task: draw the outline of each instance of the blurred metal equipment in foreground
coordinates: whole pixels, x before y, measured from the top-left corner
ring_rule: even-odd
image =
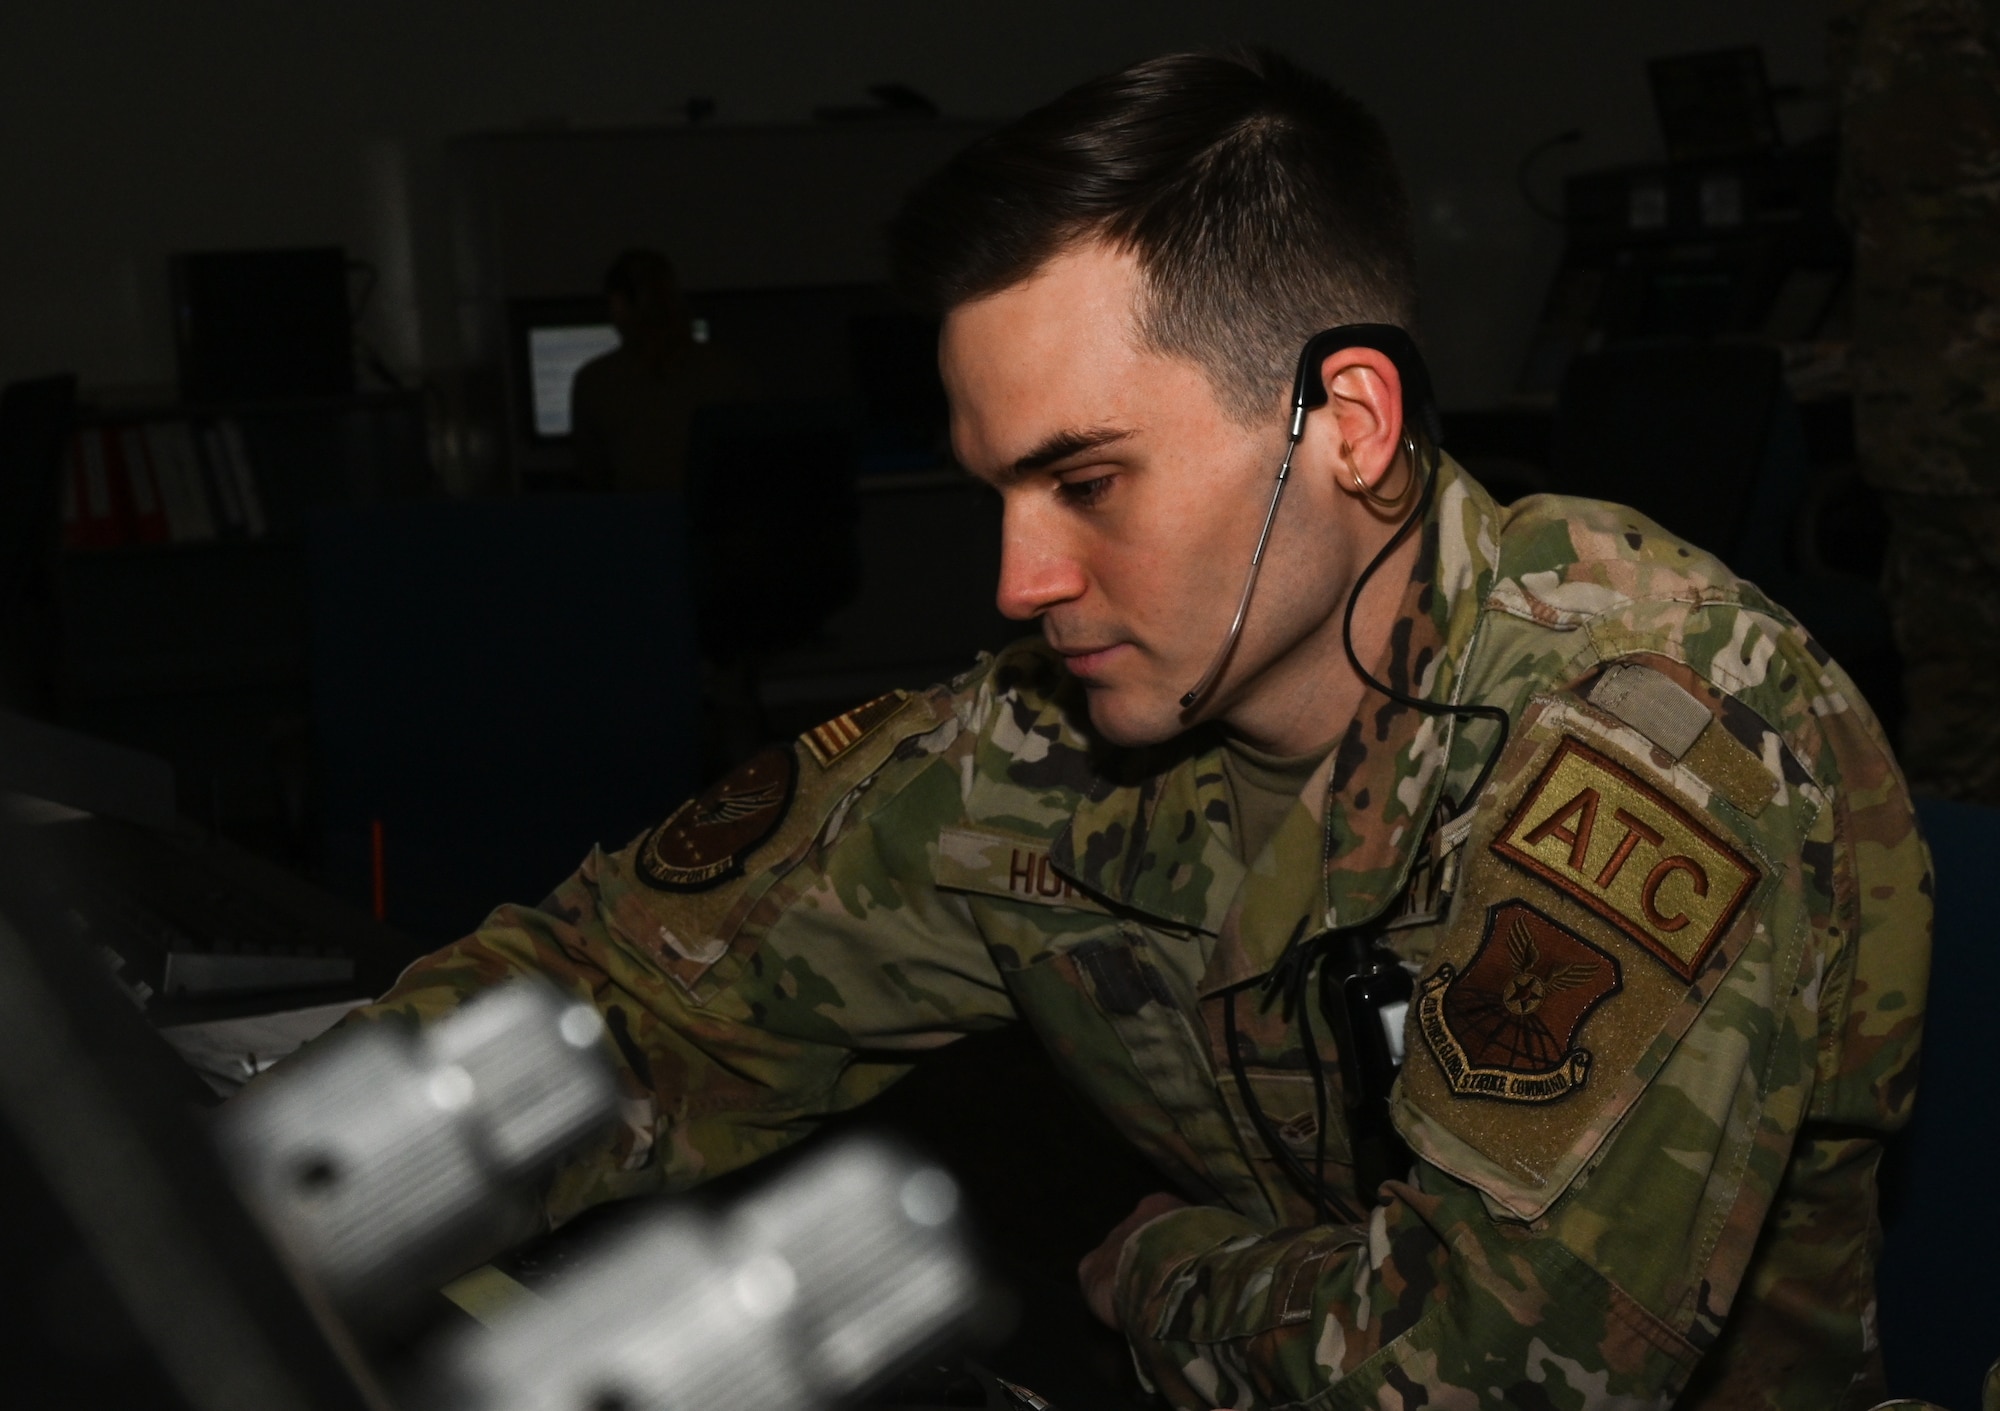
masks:
[[[216,1139],[244,1197],[297,1267],[352,1320],[367,1324],[535,1230],[534,1183],[569,1149],[610,1122],[617,1099],[597,1013],[537,981],[520,981],[480,998],[446,1021],[422,1031],[382,1022],[338,1034],[284,1067],[217,1113]]]
[[[96,901],[68,837],[10,821],[18,810],[0,793],[0,1185],[15,1216],[4,1252],[35,1316],[0,1321],[0,1355],[13,1405],[186,1406],[191,1411],[495,1411],[742,1407],[749,1411],[818,1411],[866,1390],[985,1310],[958,1214],[958,1189],[944,1172],[880,1146],[852,1143],[807,1156],[762,1189],[712,1215],[681,1206],[642,1214],[571,1273],[494,1315],[500,1331],[427,1344],[405,1341],[432,1289],[538,1225],[537,1182],[565,1152],[611,1119],[616,1092],[599,1015],[538,981],[493,990],[426,1031],[380,1022],[338,1034],[268,1075],[201,1124],[190,1109],[202,1088],[114,982],[79,908]]]
[[[712,1216],[674,1209],[623,1235],[573,1274],[499,1315],[489,1330],[466,1336],[449,1348],[441,1368],[436,1404],[458,1411],[811,1411],[847,1400],[979,1318],[983,1290],[959,1215],[959,1190],[949,1174],[877,1141],[853,1139],[802,1161],[764,1189]]]
[[[381,1411],[386,1404],[345,1334],[297,1291],[249,1216],[234,1199],[214,1150],[188,1115],[189,1074],[146,1025],[93,944],[79,906],[96,900],[47,828],[16,823],[20,801],[0,793],[0,1183],[9,1217],[4,1266],[17,1310],[0,1328],[7,1405],[184,1407],[196,1411]]]

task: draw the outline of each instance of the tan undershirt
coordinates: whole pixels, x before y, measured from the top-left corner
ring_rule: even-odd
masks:
[[[1292,808],[1298,804],[1305,785],[1333,747],[1331,742],[1305,755],[1275,756],[1233,739],[1225,741],[1221,761],[1233,800],[1239,858],[1247,864],[1258,856]]]

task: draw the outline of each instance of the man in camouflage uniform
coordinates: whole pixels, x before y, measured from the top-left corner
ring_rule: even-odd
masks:
[[[752,759],[619,853],[597,853],[537,908],[503,907],[476,934],[415,965],[370,1013],[428,1020],[520,972],[542,973],[606,1014],[627,1097],[621,1130],[562,1169],[546,1196],[552,1221],[608,1198],[685,1188],[779,1149],[961,1035],[1020,1020],[1170,1181],[1083,1263],[1086,1296],[1127,1335],[1144,1376],[1175,1406],[1866,1405],[1880,1388],[1872,1317],[1876,1162],[1911,1101],[1928,957],[1928,865],[1896,767],[1864,702],[1791,617],[1715,560],[1617,506],[1538,498],[1504,510],[1403,421],[1415,369],[1364,340],[1301,359],[1305,338],[1332,324],[1409,322],[1408,211],[1378,128],[1348,100],[1276,60],[1174,56],[1089,84],[976,146],[918,192],[897,233],[903,268],[946,311],[942,356],[960,459],[1005,502],[1001,606],[1044,630],[943,686],[882,697]],[[1403,1022],[1375,1035],[1341,1000],[1347,970],[1375,982],[1413,975]],[[1181,704],[1223,640],[1266,515],[1275,513],[1247,623],[1212,691]],[[1326,399],[1295,420],[1285,393],[1292,358]],[[1392,1096],[1361,1058],[1406,1049]],[[1372,1174],[1391,1119],[1409,1154]],[[1291,486],[1267,513],[1281,458]]]
[[[1832,56],[1841,105],[1844,205],[1856,239],[1852,338],[1857,446],[1862,474],[1884,494],[1891,522],[1886,582],[1905,670],[1904,758],[1915,786],[1951,797],[2000,804],[2000,48],[1991,13],[1976,0],[1842,0],[1834,9]]]

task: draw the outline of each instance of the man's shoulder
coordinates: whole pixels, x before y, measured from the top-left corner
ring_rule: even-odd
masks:
[[[1080,726],[1088,716],[1057,654],[1038,638],[1020,640],[994,653],[982,653],[972,665],[954,677],[922,689],[893,689],[815,725],[798,736],[791,753],[797,759],[802,793],[833,794],[860,782],[880,801],[918,788],[923,798],[907,803],[898,816],[977,823],[983,813],[1019,813],[1032,798],[1035,814],[1056,827],[1080,791],[1090,788],[1096,747]],[[943,762],[957,782],[942,793],[932,767]]]
[[[1603,662],[1638,653],[1676,659],[1726,690],[1753,683],[1740,658],[1754,634],[1766,653],[1810,654],[1808,640],[1791,615],[1709,553],[1626,506],[1578,497],[1535,495],[1500,511],[1496,573],[1486,598],[1489,641],[1516,662],[1547,659],[1551,669],[1588,670]]]
[[[1684,603],[1735,600],[1749,586],[1713,554],[1677,536],[1634,509],[1610,502],[1570,496],[1540,494],[1527,496],[1500,510],[1499,583],[1512,583],[1573,620],[1626,599]]]
[[[1474,1186],[1511,1217],[1596,1229],[1638,1190],[1667,1199],[1679,1175],[1658,1161],[1659,1150],[1722,1151],[1733,1140],[1730,1104],[1755,1085],[1763,1111],[1794,1123],[1814,1077],[1830,1079],[1844,1060],[1805,1005],[1782,1015],[1798,1066],[1744,1069],[1742,1057],[1771,1042],[1769,974],[1819,973],[1842,952],[1818,921],[1856,900],[1899,925],[1922,907],[1923,852],[1885,742],[1847,678],[1797,622],[1716,559],[1627,508],[1591,501],[1538,496],[1503,516],[1496,575],[1482,619],[1476,698],[1508,707],[1513,720],[1457,853],[1453,906],[1420,979],[1397,1115],[1418,1155]],[[1606,1271],[1632,1289],[1673,1269],[1679,1250],[1631,1247]],[[1868,1015],[1857,991],[1848,1035],[1891,1031],[1901,1015]],[[1834,861],[1835,837],[1862,838],[1866,864]],[[1851,892],[1859,864],[1870,869],[1867,897]]]
[[[1039,636],[1015,641],[941,688],[962,728],[977,738],[972,755],[973,777],[989,789],[1025,789],[1038,795],[1088,794],[1099,788],[1097,764],[1103,749],[1088,732],[1088,715],[1079,687],[1058,656]]]
[[[1502,512],[1498,571],[1486,606],[1517,631],[1496,630],[1494,638],[1534,637],[1562,645],[1546,649],[1564,663],[1560,674],[1597,671],[1609,663],[1631,660],[1662,666],[1731,717],[1739,734],[1761,752],[1766,730],[1778,737],[1806,776],[1828,780],[1839,772],[1827,753],[1826,720],[1849,714],[1871,738],[1880,732],[1849,678],[1791,613],[1713,555],[1626,506],[1581,498],[1543,495],[1525,498]],[[1522,663],[1538,654],[1498,641],[1500,655]]]

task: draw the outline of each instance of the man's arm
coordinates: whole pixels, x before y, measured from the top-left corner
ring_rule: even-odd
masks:
[[[552,1223],[605,1199],[687,1187],[765,1155],[808,1133],[821,1118],[865,1101],[902,1075],[921,1052],[1012,1017],[1011,1005],[961,901],[930,886],[930,848],[961,807],[953,749],[969,748],[948,725],[953,698],[941,692],[908,699],[863,738],[825,761],[805,743],[754,760],[652,832],[616,854],[598,852],[536,908],[502,906],[476,933],[414,964],[360,1020],[400,1014],[424,1023],[512,976],[534,972],[599,1008],[615,1045],[624,1119],[616,1133],[566,1164],[546,1198]]]
[[[1188,1202],[1169,1193],[1157,1192],[1143,1198],[1127,1216],[1089,1253],[1078,1263],[1078,1279],[1088,1310],[1105,1325],[1114,1329],[1119,1327],[1116,1303],[1119,1267],[1126,1245],[1142,1228],[1164,1215],[1189,1207]]]

